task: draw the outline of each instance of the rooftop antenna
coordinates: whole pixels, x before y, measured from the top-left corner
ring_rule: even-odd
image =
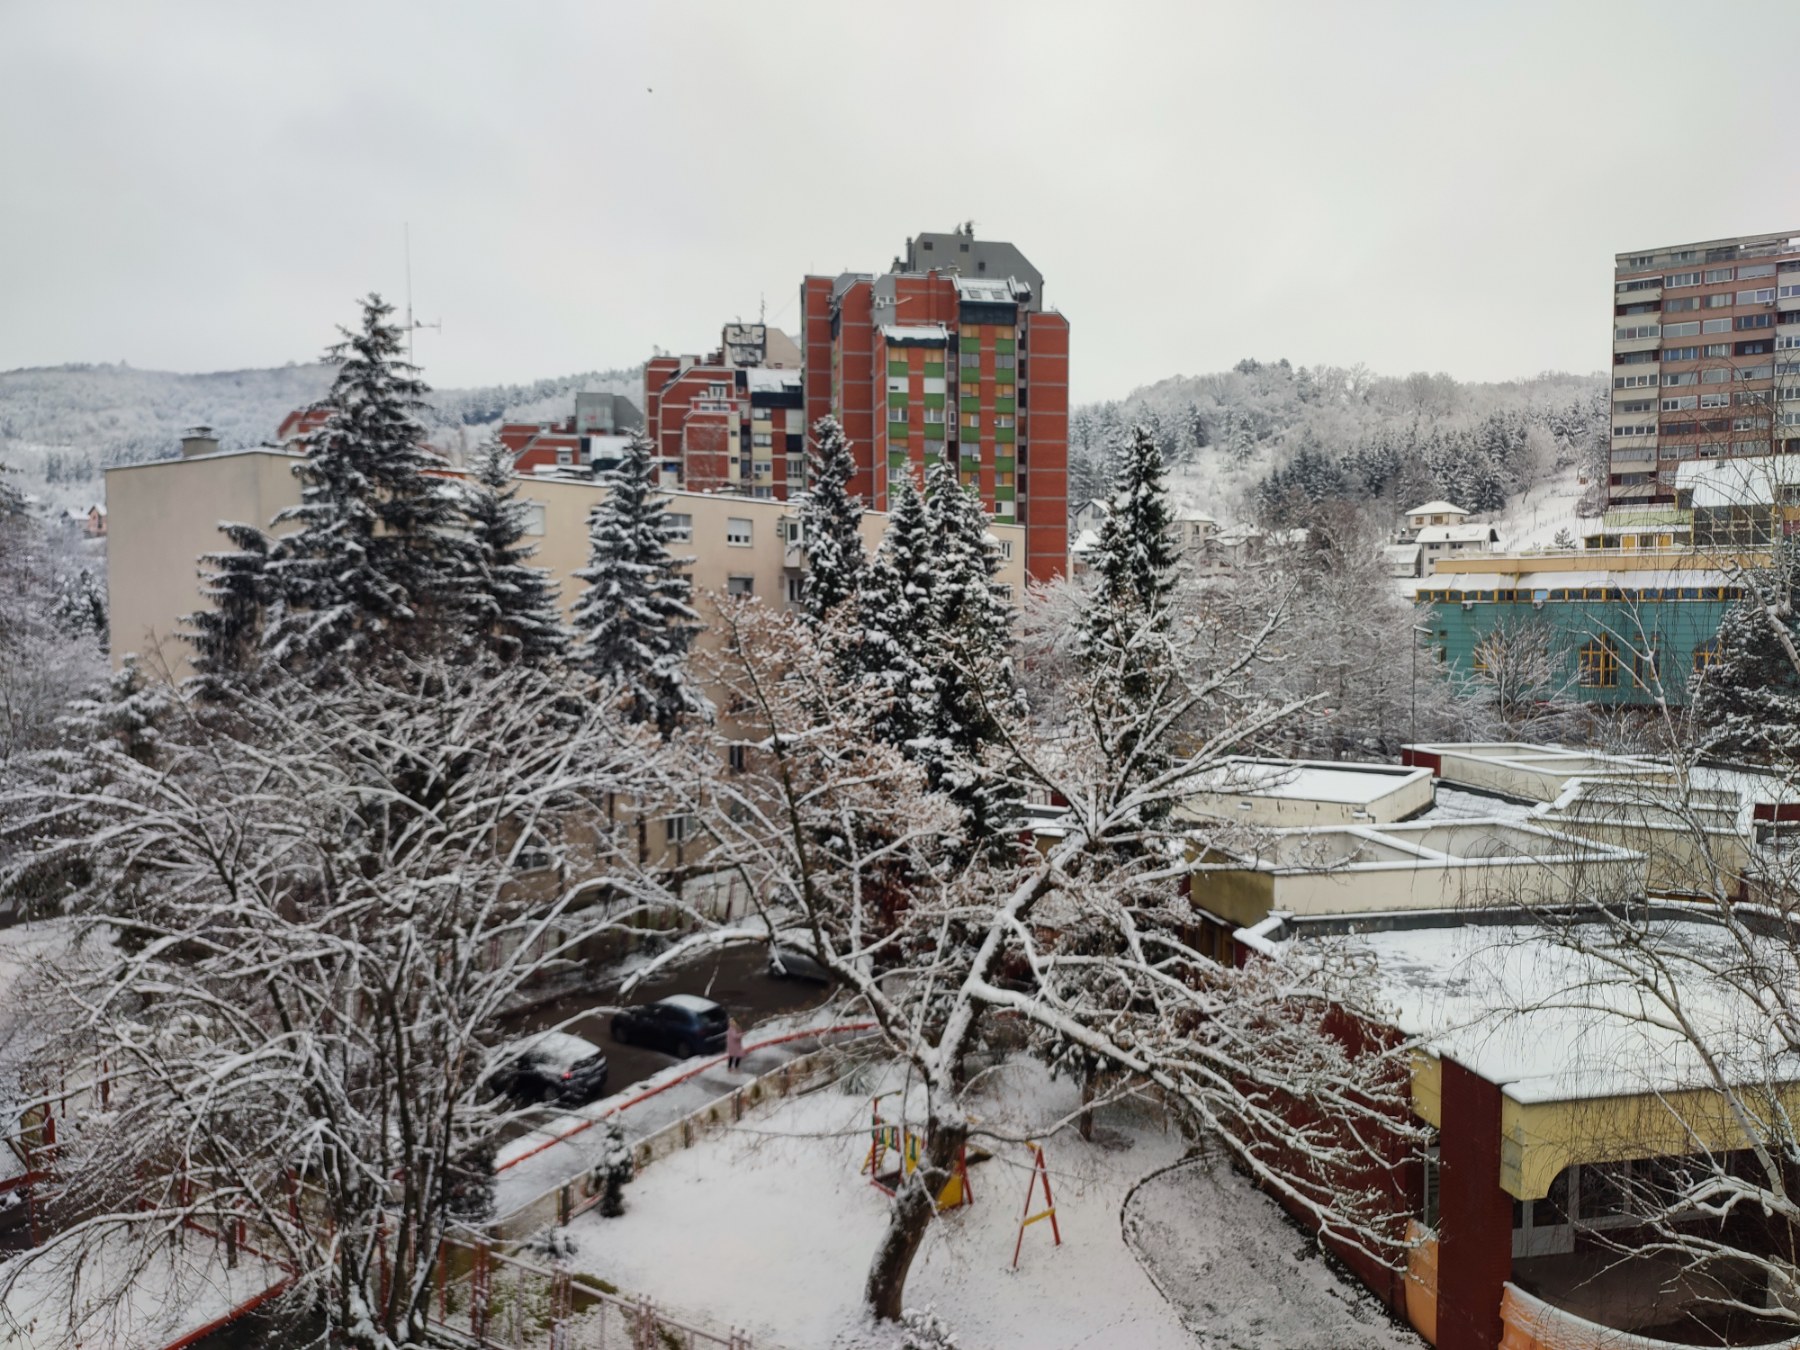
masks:
[[[405,247],[406,299],[405,327],[408,341],[408,365],[416,365],[414,354],[414,333],[420,329],[432,329],[442,333],[442,319],[432,323],[426,323],[415,319],[413,311],[410,256],[410,222],[403,223]]]

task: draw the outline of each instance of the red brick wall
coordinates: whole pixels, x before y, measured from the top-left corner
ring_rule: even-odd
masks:
[[[1026,528],[1026,572],[1033,579],[1046,580],[1062,575],[1067,565],[1068,519],[1068,417],[1069,324],[1060,314],[1039,312],[1026,316],[1027,337],[1019,364],[1019,377],[1027,382],[1029,406],[1021,411],[1020,513]]]
[[[701,492],[720,490],[730,485],[729,452],[731,444],[730,431],[733,418],[727,413],[693,412],[685,419],[683,439],[684,485],[687,490]]]
[[[1512,1200],[1499,1186],[1501,1140],[1499,1088],[1445,1057],[1441,1062],[1441,1082],[1437,1350],[1493,1350],[1500,1345],[1502,1288],[1512,1273]]]

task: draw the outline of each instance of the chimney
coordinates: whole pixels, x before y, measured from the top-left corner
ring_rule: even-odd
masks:
[[[181,454],[184,459],[214,453],[219,450],[219,439],[214,435],[211,426],[200,425],[188,428],[181,439]]]

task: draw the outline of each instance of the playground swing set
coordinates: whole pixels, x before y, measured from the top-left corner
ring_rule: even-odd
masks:
[[[910,1175],[919,1165],[922,1141],[919,1135],[904,1125],[886,1121],[880,1111],[880,1100],[890,1092],[871,1097],[871,1143],[860,1170],[869,1176],[871,1185],[891,1198],[905,1176]],[[1047,1162],[1042,1144],[1026,1141],[1032,1155],[1027,1193],[1016,1239],[1012,1268],[1018,1268],[1025,1230],[1029,1225],[1048,1219],[1057,1248],[1062,1244]],[[966,1142],[960,1148],[950,1176],[938,1193],[936,1207],[940,1213],[973,1203],[974,1197],[968,1174],[968,1163],[985,1161],[993,1155],[977,1148],[972,1157]],[[1043,1191],[1043,1209],[1032,1213],[1033,1201],[1040,1183]],[[896,1156],[892,1166],[887,1162],[890,1152]]]

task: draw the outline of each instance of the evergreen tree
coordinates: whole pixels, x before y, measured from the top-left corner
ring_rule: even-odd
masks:
[[[1784,541],[1766,572],[1748,579],[1745,598],[1726,613],[1716,637],[1717,659],[1706,668],[1693,697],[1693,710],[1709,752],[1783,764],[1800,763],[1800,609],[1800,544]]]
[[[352,658],[453,640],[456,633],[457,514],[454,490],[433,472],[443,466],[425,447],[425,429],[419,417],[428,388],[403,359],[401,329],[388,321],[393,309],[373,294],[364,302],[362,325],[327,353],[340,369],[331,391],[321,405],[329,418],[306,442],[306,458],[294,468],[303,485],[300,504],[278,513],[275,523],[296,522],[300,526],[269,565],[274,602],[266,639],[274,657],[287,664],[312,665],[326,658]]]
[[[1162,455],[1146,430],[1134,428],[1120,461],[1111,499],[1112,510],[1103,523],[1091,565],[1097,582],[1089,611],[1103,629],[1111,629],[1115,615],[1127,614],[1140,621],[1166,627],[1168,598],[1173,588],[1177,558],[1172,530],[1174,520],[1164,484]]]
[[[800,509],[803,541],[810,565],[804,592],[805,612],[815,623],[855,595],[859,588],[867,565],[860,530],[863,508],[862,499],[850,495],[847,488],[854,471],[849,444],[836,418],[827,416],[816,421],[813,430],[812,482]]]
[[[992,761],[1001,743],[1000,710],[1017,706],[1021,695],[1011,657],[1012,612],[994,581],[1001,562],[977,493],[961,484],[954,462],[946,458],[933,465],[927,477],[927,511],[934,573],[925,652],[932,685],[931,717],[921,749],[931,786],[950,795],[964,811],[967,837],[975,841],[995,841],[1005,836],[1017,813],[1014,795]]]
[[[105,648],[109,639],[109,620],[106,594],[98,578],[87,567],[80,567],[76,572],[61,579],[60,590],[54,610],[54,616],[60,627],[71,637],[80,638],[92,637],[101,648]]]
[[[1087,596],[1080,651],[1094,684],[1095,705],[1113,706],[1120,712],[1118,738],[1111,748],[1122,777],[1147,781],[1174,762],[1173,751],[1161,738],[1142,735],[1148,718],[1136,714],[1154,704],[1157,689],[1171,676],[1170,605],[1178,560],[1172,534],[1173,517],[1165,491],[1160,453],[1147,435],[1137,429],[1126,448],[1114,486],[1111,513],[1105,521],[1092,564],[1094,580]]]
[[[201,593],[211,606],[184,616],[185,630],[180,634],[193,648],[192,662],[203,692],[215,697],[223,693],[228,685],[253,671],[260,652],[269,597],[269,566],[273,550],[269,537],[255,527],[239,523],[222,523],[220,529],[236,548],[202,555]]]
[[[546,570],[528,564],[536,549],[524,544],[526,505],[518,500],[510,453],[495,439],[482,447],[462,504],[467,533],[463,541],[461,603],[475,642],[505,662],[522,661],[538,666],[564,657],[568,644],[557,604],[557,589]]]
[[[872,735],[903,750],[912,747],[934,722],[935,689],[929,669],[935,599],[930,529],[924,502],[910,476],[899,480],[891,492],[889,527],[856,595],[856,665],[880,693]]]
[[[573,574],[588,585],[571,617],[577,643],[573,658],[598,679],[626,693],[634,720],[653,723],[666,737],[685,714],[707,711],[707,702],[690,680],[684,663],[700,624],[691,603],[692,586],[682,569],[692,560],[672,558],[666,546],[665,503],[654,493],[652,446],[647,436],[635,432],[618,467],[602,477],[608,495],[589,513],[590,562]]]

